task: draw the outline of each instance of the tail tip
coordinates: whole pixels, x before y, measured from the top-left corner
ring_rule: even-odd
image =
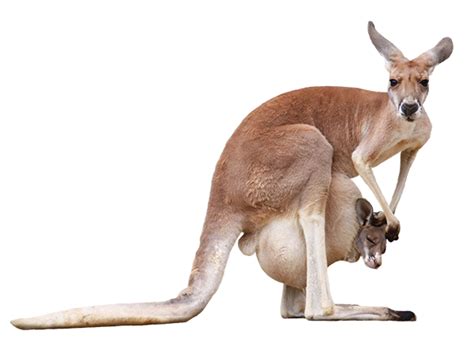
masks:
[[[24,323],[26,323],[24,319],[16,319],[9,322],[15,327],[19,329],[24,330],[28,329],[27,325]]]

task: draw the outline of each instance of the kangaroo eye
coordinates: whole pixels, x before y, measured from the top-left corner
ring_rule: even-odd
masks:
[[[397,85],[398,83],[399,82],[395,79],[390,79],[390,83],[391,87],[393,87]]]
[[[429,80],[428,79],[424,79],[420,81],[420,84],[425,87],[427,87],[429,83]]]

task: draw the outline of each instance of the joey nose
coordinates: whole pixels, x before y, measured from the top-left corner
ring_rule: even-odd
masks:
[[[409,104],[405,103],[403,103],[401,107],[401,110],[404,115],[408,117],[415,113],[419,108],[418,104],[416,103]]]

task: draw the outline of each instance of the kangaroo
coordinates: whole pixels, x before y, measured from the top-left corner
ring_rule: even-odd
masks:
[[[388,92],[378,92],[346,87],[311,87],[288,92],[266,102],[250,113],[242,122],[228,141],[218,162],[213,176],[206,218],[187,287],[175,298],[165,302],[100,306],[66,311],[33,318],[16,320],[11,323],[20,329],[33,329],[170,323],[187,321],[203,310],[219,286],[231,248],[241,233],[257,232],[273,220],[283,217],[296,217],[303,233],[306,250],[306,290],[304,317],[309,320],[338,319],[341,306],[334,306],[328,282],[325,228],[326,205],[333,172],[338,172],[350,178],[360,175],[374,194],[387,219],[386,234],[389,241],[397,240],[400,225],[394,214],[404,188],[408,173],[418,151],[430,138],[431,124],[423,106],[429,87],[429,76],[435,67],[452,55],[453,45],[450,38],[443,38],[436,46],[412,60],[407,59],[400,50],[377,31],[373,23],[369,21],[368,30],[371,41],[384,58],[390,74]],[[371,169],[397,153],[401,153],[399,178],[390,205],[386,202]],[[355,310],[354,315],[362,313]]]
[[[360,198],[361,194],[355,185],[348,177],[336,173],[332,178],[327,204],[326,215],[326,249],[328,266],[337,261],[344,260],[350,262],[356,262],[361,255],[366,265],[371,268],[378,268],[382,263],[382,256],[386,248],[385,228],[386,220],[383,213],[374,213],[372,206],[367,200]],[[243,235],[239,241],[239,247],[246,256],[256,254],[260,265],[264,272],[272,278],[284,284],[283,294],[281,304],[281,314],[283,318],[297,318],[304,317],[306,280],[306,252],[304,236],[296,217],[287,217],[274,220],[257,232]],[[388,308],[378,307],[363,307],[355,305],[339,305],[335,307],[338,320],[416,320],[415,314],[409,311],[395,311]],[[327,319],[335,319],[329,315]]]

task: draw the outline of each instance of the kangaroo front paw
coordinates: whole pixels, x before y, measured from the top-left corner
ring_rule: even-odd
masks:
[[[400,231],[400,223],[396,218],[395,221],[391,222],[388,223],[386,229],[386,237],[389,242],[394,242],[392,241],[398,240]]]

